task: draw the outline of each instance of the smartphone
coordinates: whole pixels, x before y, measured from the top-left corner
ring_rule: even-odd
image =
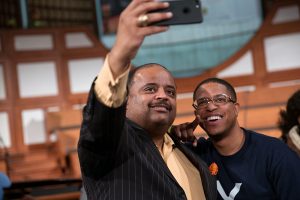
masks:
[[[201,23],[203,20],[202,15],[201,4],[200,0],[170,0],[164,1],[164,0],[161,2],[169,2],[169,7],[165,9],[153,11],[154,12],[171,12],[173,13],[173,17],[167,20],[165,20],[157,22],[152,23],[151,25],[159,25],[163,26],[176,25],[184,24]]]

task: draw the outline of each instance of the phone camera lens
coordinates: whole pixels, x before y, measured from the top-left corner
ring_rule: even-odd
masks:
[[[186,6],[183,10],[183,14],[184,13],[186,14],[190,12],[190,9],[187,7]]]

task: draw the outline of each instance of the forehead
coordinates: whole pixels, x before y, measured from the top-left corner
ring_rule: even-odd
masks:
[[[195,96],[196,98],[205,97],[209,97],[214,96],[218,94],[225,94],[230,95],[229,92],[226,87],[222,84],[214,82],[209,82],[204,84],[200,87],[198,89]]]
[[[142,69],[138,70],[133,78],[133,86],[140,86],[145,85],[150,83],[152,84],[156,84],[164,86],[171,86],[175,87],[175,83],[174,79],[170,73],[165,69],[159,66],[155,65],[154,66],[146,67]]]

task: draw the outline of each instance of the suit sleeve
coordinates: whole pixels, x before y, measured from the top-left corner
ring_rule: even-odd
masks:
[[[126,104],[124,95],[126,92],[126,83],[122,77],[120,82],[102,77],[111,77],[113,76],[106,75],[108,66],[106,61],[97,79],[92,84],[88,97],[87,103],[83,110],[83,120],[81,125],[80,136],[78,144],[78,152],[82,175],[93,179],[97,179],[112,170],[115,165],[118,153],[125,148],[123,143],[126,132],[125,129],[125,120]],[[127,77],[125,73],[125,79],[127,81]]]

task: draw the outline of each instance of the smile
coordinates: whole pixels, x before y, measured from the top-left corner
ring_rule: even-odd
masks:
[[[216,116],[210,116],[206,118],[206,121],[214,121],[222,119],[222,116],[218,115],[214,115]]]

